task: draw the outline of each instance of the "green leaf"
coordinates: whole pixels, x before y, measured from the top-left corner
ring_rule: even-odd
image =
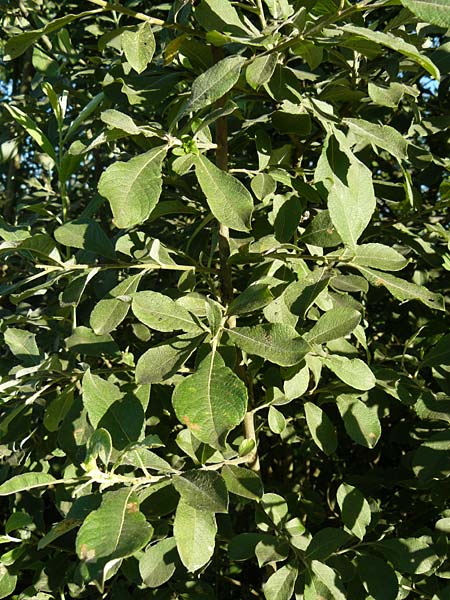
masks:
[[[250,230],[251,217],[253,208],[253,200],[251,194],[239,180],[217,167],[202,154],[195,159],[195,170],[198,181],[202,190],[206,197],[210,209],[215,218],[221,223],[235,230],[245,232]]]
[[[89,514],[78,532],[76,540],[76,552],[81,560],[94,563],[103,559],[111,560],[130,556],[147,544],[153,534],[153,528],[146,521],[144,516],[139,510],[138,499],[131,488],[123,488],[116,491],[107,492],[103,495],[100,507]]]
[[[90,316],[90,325],[96,335],[102,335],[107,334],[117,328],[127,315],[130,307],[130,303],[120,298],[136,292],[143,273],[139,273],[125,279],[112,289],[108,293],[107,297],[99,301],[94,308]]]
[[[196,7],[195,12],[196,20],[200,23],[202,27],[208,31],[214,30],[240,36],[248,35],[248,31],[241,19],[238,13],[229,0],[201,0],[200,5]]]
[[[298,238],[304,243],[325,248],[337,246],[341,243],[341,239],[334,226],[328,210],[321,210],[312,220],[306,228],[304,233]]]
[[[134,314],[139,320],[152,329],[164,332],[171,332],[179,330],[199,334],[204,330],[196,323],[190,313],[171,298],[158,292],[150,291],[143,291],[134,293],[132,303],[132,310]]]
[[[143,72],[151,61],[155,51],[155,39],[149,22],[146,21],[131,30],[125,30],[121,36],[122,44],[122,48],[125,54],[126,59],[133,69],[139,74]]]
[[[403,269],[408,264],[408,260],[391,247],[377,243],[370,243],[368,244],[358,245],[355,250],[355,256],[352,262],[358,265],[363,266],[371,267],[385,271],[398,271]]]
[[[372,389],[375,385],[375,377],[367,364],[358,358],[350,359],[343,356],[330,355],[322,359],[325,366],[331,370],[341,380],[348,385],[356,389],[366,391]]]
[[[227,434],[243,420],[247,405],[247,391],[243,382],[226,366],[218,353],[210,353],[201,363],[196,373],[189,376],[176,386],[173,394],[172,401],[176,415],[180,422],[185,424],[197,439],[217,449],[223,448]]]
[[[395,276],[370,269],[362,266],[358,266],[359,270],[373,286],[384,286],[396,298],[401,301],[418,300],[427,306],[436,310],[445,311],[444,299],[442,295],[437,293],[432,292],[423,286],[408,282]]]
[[[373,448],[377,443],[381,434],[381,426],[376,411],[369,407],[355,396],[342,394],[337,397],[337,405],[344,423],[347,434],[357,443],[368,448]]]
[[[0,598],[6,598],[11,597],[16,587],[18,579],[18,577],[15,573],[14,575],[9,572],[7,568],[4,564],[0,564]]]
[[[313,439],[317,446],[327,455],[333,454],[337,447],[337,438],[335,428],[329,418],[321,408],[310,402],[305,402],[304,407],[307,425]]]
[[[195,572],[206,564],[211,558],[214,552],[215,542],[215,538],[217,531],[217,526],[214,513],[201,509],[199,510],[182,501],[178,503],[174,521],[173,529],[179,555],[182,562],[189,572]]]
[[[274,299],[269,289],[267,284],[261,284],[255,283],[248,287],[229,304],[228,313],[237,315],[246,314],[262,308],[268,304]]]
[[[323,314],[311,330],[306,333],[303,337],[311,344],[321,344],[347,335],[351,333],[359,323],[361,319],[361,314],[353,308],[341,306],[330,310]]]
[[[88,369],[85,373],[82,380],[83,398],[83,403],[87,411],[91,424],[96,429],[99,423],[114,403],[122,399],[123,394],[116,385],[94,374]]]
[[[352,134],[357,138],[360,138],[367,142],[387,151],[398,160],[403,160],[407,158],[408,154],[408,142],[402,134],[394,128],[387,125],[380,125],[361,119],[346,118],[343,122],[348,125]]]
[[[405,93],[407,93],[408,87],[397,82],[393,82],[389,84],[389,87],[379,86],[372,82],[368,82],[368,93],[373,102],[379,105],[391,108],[396,108],[399,104]]]
[[[14,355],[20,360],[27,364],[36,364],[39,362],[40,354],[36,341],[36,335],[28,331],[12,327],[8,327],[4,333],[4,341]]]
[[[273,74],[275,68],[278,62],[278,57],[277,53],[273,53],[263,56],[258,56],[247,66],[245,75],[248,83],[253,89],[257,89],[262,85],[270,80]]]
[[[368,593],[376,600],[396,600],[398,595],[399,587],[398,579],[392,567],[383,560],[376,556],[372,555],[362,555],[357,557],[357,573],[364,585]]]
[[[110,127],[121,130],[130,135],[139,135],[144,132],[138,127],[130,116],[123,113],[117,110],[113,109],[107,109],[101,113],[100,118],[105,123]]]
[[[298,281],[291,283],[286,289],[283,295],[287,306],[292,313],[304,319],[308,311],[320,295],[327,287],[330,280],[328,276],[323,277],[321,272],[318,271]]]
[[[266,600],[291,600],[293,595],[298,573],[297,569],[288,564],[275,571],[263,586],[264,596]]]
[[[161,167],[167,151],[166,145],[154,148],[126,162],[115,162],[107,168],[100,178],[98,186],[98,192],[110,202],[116,226],[123,229],[144,223],[148,218],[158,202],[162,188]]]
[[[358,162],[354,162],[350,165],[347,175],[347,186],[343,183],[339,177],[333,177],[333,183],[328,198],[328,206],[331,219],[337,231],[345,244],[355,249],[359,238],[369,223],[375,209],[376,203],[371,174],[368,168]]]
[[[141,384],[160,383],[174,375],[200,345],[203,338],[203,336],[192,337],[192,334],[185,334],[161,343],[147,350],[139,359],[136,366],[136,381]]]
[[[18,108],[9,104],[4,104],[5,107],[11,115],[27,132],[36,142],[41,149],[50,157],[52,158],[55,163],[57,162],[56,153],[51,143],[47,137],[31,118],[24,112]]]
[[[97,335],[88,327],[81,326],[74,329],[72,335],[66,338],[66,347],[73,353],[78,353],[87,355],[97,357],[101,354],[113,355],[118,353],[119,349],[117,345],[109,334]]]
[[[286,420],[283,414],[277,409],[274,406],[270,406],[268,413],[268,421],[269,427],[272,432],[276,434],[281,434],[286,427]]]
[[[251,180],[251,188],[256,197],[260,200],[263,200],[275,192],[277,185],[275,181],[269,174],[263,173],[259,173]]]
[[[406,56],[421,66],[433,77],[438,81],[440,78],[440,74],[435,64],[428,58],[419,52],[415,46],[407,42],[402,38],[391,34],[360,27],[348,24],[342,27],[343,31],[350,33],[391,49]]]
[[[320,598],[322,600],[346,600],[346,596],[343,592],[343,586],[335,570],[323,563],[316,560],[311,561],[311,571],[308,571],[305,584],[304,596],[304,600],[316,600]]]
[[[198,76],[192,84],[191,95],[183,113],[195,112],[209,106],[224,96],[237,82],[243,65],[246,59],[240,56],[228,56],[215,64],[205,72]]]
[[[388,561],[392,563],[394,569],[403,573],[419,575],[427,573],[431,573],[433,568],[439,563],[439,559],[433,546],[429,543],[429,539],[426,535],[422,537],[400,538],[385,539],[375,544],[376,549],[380,551]]]
[[[262,533],[245,533],[239,534],[231,539],[228,548],[229,558],[234,561],[240,561],[249,559],[254,557],[255,550],[258,543],[266,540],[270,543],[275,537],[266,533]]]
[[[327,527],[314,534],[305,551],[305,558],[312,560],[325,560],[341,547],[352,539],[350,535],[343,530],[337,528]]]
[[[356,488],[348,484],[342,483],[337,490],[337,500],[341,513],[342,519],[346,527],[357,537],[362,540],[365,535],[367,527],[371,521],[371,512],[369,504],[360,491]]]
[[[449,28],[450,26],[450,6],[447,0],[401,0],[402,4],[422,20],[429,23],[442,27]]]
[[[0,496],[8,495],[37,488],[50,486],[56,481],[54,477],[46,473],[32,472],[14,476],[0,486]]]
[[[442,365],[450,365],[450,333],[442,337],[425,355],[421,364],[421,367],[434,367]]]
[[[278,494],[272,493],[265,493],[262,498],[260,504],[264,512],[274,524],[277,527],[284,525],[288,512],[288,506],[286,500]]]
[[[283,366],[291,366],[300,362],[307,353],[309,348],[304,339],[300,337],[292,326],[277,323],[273,324],[262,324],[251,327],[239,327],[226,330],[232,342],[236,344],[240,349],[250,354],[254,354],[262,357],[276,364]]]
[[[263,495],[263,487],[261,479],[259,475],[249,469],[237,466],[238,465],[225,465],[222,469],[221,473],[229,492],[248,499],[257,500]]]
[[[173,477],[173,484],[184,502],[197,510],[202,510],[217,513],[226,513],[228,510],[228,492],[224,480],[216,471],[210,470],[199,470],[186,471],[181,475]]]
[[[69,411],[74,401],[74,387],[71,388],[67,388],[58,393],[58,394],[46,407],[43,422],[46,429],[51,432],[57,431],[62,422]]]
[[[289,554],[289,544],[282,538],[270,535],[267,535],[255,545],[255,554],[258,561],[258,565],[260,568],[269,563],[275,563],[286,559]]]
[[[43,36],[57,31],[66,25],[80,18],[93,15],[101,11],[103,9],[94,9],[96,10],[86,11],[76,14],[69,14],[50,22],[40,29],[26,32],[15,36],[9,39],[6,44],[4,60],[12,60],[22,55],[26,50]]]
[[[111,240],[108,238],[103,229],[99,224],[91,219],[78,219],[78,220],[66,223],[55,230],[54,236],[58,243],[70,247],[83,249],[100,255],[110,259],[115,259],[115,252]]]
[[[293,400],[302,396],[307,390],[309,386],[310,377],[309,368],[305,365],[299,370],[293,376],[289,378],[285,378],[283,384],[283,388],[284,394],[288,400]]]
[[[174,537],[169,537],[157,543],[146,549],[145,553],[141,557],[139,561],[139,571],[145,585],[150,588],[155,588],[159,587],[165,583],[171,578],[175,571],[178,558],[176,547],[176,542]]]

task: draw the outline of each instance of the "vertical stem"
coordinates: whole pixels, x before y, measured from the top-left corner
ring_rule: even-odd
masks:
[[[263,4],[262,5],[262,0],[256,0],[256,5],[258,9],[259,13],[260,20],[262,28],[265,29],[267,25],[266,19],[265,18]]]
[[[219,238],[218,242],[219,250],[219,262],[222,298],[222,301],[227,307],[233,299],[233,285],[231,268],[228,262],[230,254],[230,239],[229,228],[223,224],[219,224]],[[249,409],[244,418],[243,424],[245,438],[252,439],[255,443],[255,449],[250,458],[249,465],[252,470],[259,472],[260,468],[256,446],[257,442],[254,421],[254,414],[252,410],[253,399],[252,386],[252,382],[249,381],[243,365],[239,364],[238,372],[241,378],[247,385],[249,397]],[[228,126],[227,117],[223,116],[216,121],[216,165],[224,171],[228,171]],[[223,58],[223,52],[221,48],[214,47],[213,52],[215,60],[217,61]],[[234,328],[236,325],[236,316],[230,316],[227,322],[228,328]],[[219,107],[224,105],[226,98],[224,97],[217,102],[215,106]],[[240,364],[242,358],[239,352],[238,357],[238,361]]]

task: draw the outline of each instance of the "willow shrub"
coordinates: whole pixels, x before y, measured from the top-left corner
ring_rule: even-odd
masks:
[[[448,558],[450,445],[450,341],[444,303],[449,291],[448,91],[450,6],[446,0],[341,0],[177,1],[158,5],[131,0],[115,4],[97,0],[53,2],[3,2],[3,111],[2,172],[4,217],[0,222],[2,258],[0,484],[2,524],[0,598],[227,599],[236,598],[356,600],[447,599],[450,595]]]

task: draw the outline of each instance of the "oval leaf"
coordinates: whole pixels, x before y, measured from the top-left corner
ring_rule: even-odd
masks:
[[[250,224],[253,207],[253,200],[251,194],[240,181],[228,173],[220,169],[216,166],[204,156],[200,155],[195,162],[195,170],[198,181],[202,190],[206,197],[210,209],[215,218],[221,223],[235,230],[246,232],[250,230]]]
[[[145,21],[140,25],[132,30],[127,30],[122,33],[122,48],[125,54],[126,59],[133,69],[139,73],[142,73],[151,61],[155,50],[155,39],[149,22]]]
[[[310,402],[306,402],[304,406],[305,414],[308,428],[315,443],[325,454],[330,455],[337,449],[337,438],[335,428],[329,418],[321,408]]]
[[[273,324],[262,324],[251,327],[239,327],[227,330],[230,340],[247,353],[260,356],[272,362],[281,366],[291,366],[300,362],[309,350],[308,344],[300,337],[292,326],[277,323]]]
[[[215,538],[217,531],[217,526],[214,513],[209,512],[205,510],[198,510],[180,500],[176,511],[173,529],[179,555],[182,562],[189,572],[194,572],[202,567],[209,561],[213,554],[215,545]]]
[[[172,299],[158,292],[148,291],[134,293],[132,304],[132,310],[135,316],[143,323],[152,329],[164,332],[172,332],[178,330],[197,333],[201,332],[202,330],[187,310],[178,304]]]
[[[145,222],[158,202],[162,188],[161,167],[167,151],[167,146],[159,146],[126,162],[116,162],[108,167],[100,178],[98,186],[99,194],[107,198],[110,203],[116,226],[120,228],[128,228]]]
[[[208,470],[191,470],[173,478],[173,484],[184,502],[197,510],[203,510],[215,513],[226,513],[228,509],[228,492],[224,480],[216,471]]]
[[[335,373],[335,375],[345,383],[350,386],[356,389],[366,391],[372,389],[375,385],[375,377],[367,364],[358,358],[353,359],[349,359],[343,356],[331,355],[322,359],[325,366]]]
[[[76,551],[81,560],[92,562],[96,562],[100,559],[106,559],[111,560],[130,556],[147,544],[152,535],[153,529],[139,510],[137,498],[131,488],[123,488],[116,491],[107,492],[103,495],[100,507],[89,514],[83,523],[77,535],[76,542]]]
[[[215,448],[220,449],[224,446],[227,433],[243,420],[247,405],[247,391],[245,385],[233,371],[224,365],[223,361],[217,353],[211,353],[201,363],[196,373],[185,378],[174,390],[172,401],[178,420],[188,426],[193,435],[201,441]]]

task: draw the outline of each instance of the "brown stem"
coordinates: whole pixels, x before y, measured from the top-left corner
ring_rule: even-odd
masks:
[[[233,298],[233,289],[232,272],[228,260],[230,256],[230,239],[229,228],[223,224],[219,224],[219,263],[222,299],[225,306],[229,305]],[[248,463],[251,469],[257,472],[260,470],[259,460],[256,447],[257,442],[254,421],[254,414],[252,410],[253,401],[252,382],[248,380],[247,374],[244,367],[241,363],[242,359],[241,353],[238,351],[238,373],[242,380],[246,383],[249,397],[249,409],[244,418],[243,424],[245,438],[255,441],[255,449],[250,455]],[[228,171],[228,129],[227,116],[222,116],[216,122],[216,165],[224,171]],[[221,48],[213,47],[213,54],[216,61],[219,61],[223,56],[223,51]],[[236,325],[236,316],[230,316],[227,322],[228,328],[234,328]],[[225,96],[216,103],[217,108],[223,106],[226,100]]]

